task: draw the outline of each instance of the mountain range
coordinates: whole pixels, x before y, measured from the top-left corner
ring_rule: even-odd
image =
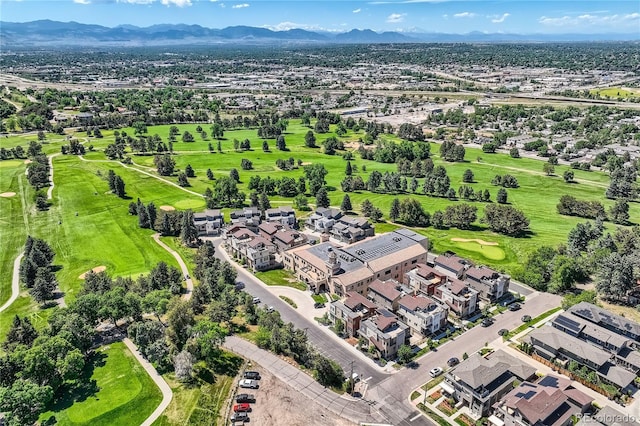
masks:
[[[39,20],[25,23],[0,22],[0,46],[11,48],[49,46],[67,47],[76,46],[142,46],[222,44],[230,43],[250,45],[267,44],[317,44],[394,43],[487,42],[524,42],[617,41],[640,40],[640,33],[624,34],[613,33],[607,34],[514,34],[471,32],[466,34],[455,34],[420,32],[376,32],[369,29],[360,30],[356,29],[341,33],[332,33],[299,29],[291,29],[284,31],[275,31],[265,28],[246,26],[233,26],[220,29],[205,28],[199,25],[175,24],[161,24],[143,28],[131,25],[123,25],[111,27],[73,22],[62,22],[47,20]]]

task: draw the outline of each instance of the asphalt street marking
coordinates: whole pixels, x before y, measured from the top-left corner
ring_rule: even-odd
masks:
[[[410,419],[408,420],[411,422],[415,421],[416,420],[421,417],[422,417],[422,414],[418,414],[416,415]]]

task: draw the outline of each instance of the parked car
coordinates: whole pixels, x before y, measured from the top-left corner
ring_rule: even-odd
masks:
[[[245,412],[236,412],[230,417],[231,422],[244,422],[242,423],[249,421],[249,417],[247,413]]]
[[[189,274],[185,274],[185,280],[191,279],[190,278]]]
[[[439,367],[435,367],[429,371],[430,376],[434,378],[442,374],[443,370],[443,369]]]
[[[262,303],[261,302],[261,301],[259,297],[254,297],[253,299],[253,303],[256,304]]]
[[[532,320],[532,317],[529,315],[526,315],[522,316],[521,320],[524,322],[528,322]]]
[[[492,318],[484,318],[482,321],[481,325],[484,327],[488,327],[492,325],[494,323],[494,319]]]
[[[255,380],[247,379],[243,379],[239,381],[239,387],[242,388],[246,388],[257,389],[259,386],[257,381]]]
[[[314,302],[314,308],[318,309],[321,308],[325,307],[325,304],[320,302],[316,302],[315,304]]]
[[[246,379],[259,380],[261,379],[259,372],[255,371],[246,371],[244,374],[244,378]]]
[[[500,329],[498,332],[498,333],[500,336],[504,336],[508,334],[509,332],[509,330],[505,329]]]
[[[447,365],[450,367],[452,367],[458,364],[459,364],[459,359],[456,357],[452,357],[447,361]]]
[[[251,411],[251,407],[249,403],[241,403],[233,406],[233,411],[237,413],[238,412],[247,412]]]
[[[235,284],[235,289],[239,291],[245,288],[245,286],[244,282],[240,281],[237,281]]]
[[[266,309],[266,311],[270,313],[275,311],[275,308],[272,306],[268,306]]]
[[[516,311],[520,309],[521,307],[522,306],[518,303],[514,303],[510,305],[509,305],[508,309],[511,311]]]
[[[236,402],[241,403],[250,403],[255,402],[255,396],[252,394],[241,393],[241,394],[236,395],[236,399],[235,397]]]

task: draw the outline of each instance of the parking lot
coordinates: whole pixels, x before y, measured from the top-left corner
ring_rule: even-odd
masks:
[[[239,388],[236,393],[246,393],[255,395],[256,402],[251,404],[252,410],[248,413],[250,421],[246,424],[261,425],[278,425],[323,426],[327,425],[346,426],[356,425],[335,415],[296,391],[285,383],[261,367],[255,364],[248,369],[260,372],[259,389],[245,389]],[[238,421],[237,425],[242,424]]]

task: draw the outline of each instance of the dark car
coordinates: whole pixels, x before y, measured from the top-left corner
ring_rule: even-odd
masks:
[[[232,422],[245,422],[249,421],[249,417],[247,413],[245,412],[235,412],[230,418]]]
[[[456,357],[452,357],[447,361],[447,365],[450,367],[452,367],[458,364],[459,364],[459,359]]]
[[[250,403],[255,402],[255,396],[252,394],[241,393],[241,394],[236,395],[236,399],[235,397],[237,403]]]
[[[256,380],[260,380],[261,378],[260,374],[256,371],[246,371],[244,374],[244,378],[249,379]]]
[[[522,316],[521,320],[523,321],[521,322],[530,322],[532,319],[530,315],[526,315]]]
[[[506,336],[509,332],[509,330],[505,329],[500,329],[498,332],[499,335],[502,336]]]
[[[510,305],[509,305],[508,309],[511,311],[516,311],[520,309],[521,307],[522,306],[518,303],[514,303]]]
[[[245,288],[245,286],[244,282],[238,281],[235,284],[235,289],[239,291]]]
[[[494,323],[494,319],[492,318],[484,318],[482,321],[481,325],[484,327],[488,327],[492,325]]]
[[[315,304],[314,302],[314,308],[318,309],[321,308],[325,307],[325,304],[320,302],[316,302]]]

